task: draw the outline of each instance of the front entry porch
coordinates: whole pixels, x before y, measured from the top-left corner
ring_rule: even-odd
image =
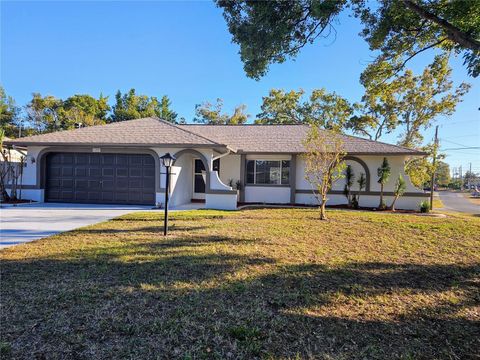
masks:
[[[218,174],[220,161],[213,156],[208,157],[203,153],[199,151],[191,149],[187,149],[179,151],[175,154],[176,160],[171,169],[170,201],[169,206],[172,209],[190,209],[207,208],[212,209],[235,210],[237,207],[237,191],[226,185],[221,181]]]

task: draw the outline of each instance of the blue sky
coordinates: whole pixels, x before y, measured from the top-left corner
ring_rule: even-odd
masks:
[[[245,103],[252,118],[258,113],[262,100],[271,88],[296,89],[302,88],[307,92],[322,87],[338,93],[352,101],[358,100],[364,91],[357,78],[373,56],[365,42],[358,35],[360,28],[358,21],[344,14],[338,20],[336,37],[321,41],[306,47],[295,60],[271,67],[268,75],[258,81],[246,78],[238,53],[238,47],[233,44],[220,10],[211,2],[166,2],[88,1],[82,2],[64,1],[46,2],[2,1],[0,6],[1,14],[0,81],[10,95],[22,106],[30,99],[32,91],[64,98],[74,94],[87,93],[96,96],[102,93],[112,98],[117,89],[125,91],[133,87],[137,92],[153,96],[167,95],[171,98],[174,110],[190,121],[193,117],[195,104],[208,100],[213,102],[217,97],[224,98],[225,110],[231,111],[235,105]],[[471,83],[473,87],[452,117],[438,119],[443,148],[457,148],[462,146],[480,146],[480,80],[468,77],[459,57],[452,60],[454,80],[457,84],[463,81]],[[464,172],[471,162],[474,171],[480,172],[480,150],[475,150],[447,151],[447,160],[453,168],[462,165]],[[431,53],[414,61],[410,67],[419,72],[431,57]],[[394,143],[397,135],[393,134],[381,140]],[[425,132],[426,141],[433,137],[433,128]]]

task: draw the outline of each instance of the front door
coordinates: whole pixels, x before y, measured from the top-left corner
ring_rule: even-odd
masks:
[[[205,200],[205,188],[206,188],[203,171],[205,171],[205,167],[201,159],[194,159],[193,170],[193,194],[192,199],[197,200]],[[213,160],[213,170],[219,172],[220,170],[220,159]]]
[[[192,198],[196,200],[201,200],[205,199],[205,182],[203,176],[202,171],[205,171],[205,167],[201,159],[194,159],[193,170],[193,194]]]

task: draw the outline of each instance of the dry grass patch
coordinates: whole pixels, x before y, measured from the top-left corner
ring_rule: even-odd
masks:
[[[330,222],[320,222],[314,209],[263,209],[237,212],[193,211],[172,214],[171,235],[165,239],[161,234],[161,213],[153,212],[131,214],[114,220],[1,251],[1,353],[14,358],[115,358],[136,359],[159,358],[246,358],[323,358],[328,359],[385,358],[473,358],[479,355],[479,329],[480,217],[453,215],[445,219],[394,214],[345,211],[330,211]]]

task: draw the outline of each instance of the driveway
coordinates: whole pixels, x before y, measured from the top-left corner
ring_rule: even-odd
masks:
[[[480,206],[472,203],[464,196],[464,194],[446,191],[439,191],[438,193],[443,204],[445,209],[454,211],[467,213],[472,214],[480,214]]]
[[[108,220],[115,217],[132,212],[150,210],[151,206],[100,205],[78,204],[67,204],[41,203],[37,204],[22,205],[15,207],[1,207],[0,212],[0,249],[11,246],[43,238],[58,233]]]

